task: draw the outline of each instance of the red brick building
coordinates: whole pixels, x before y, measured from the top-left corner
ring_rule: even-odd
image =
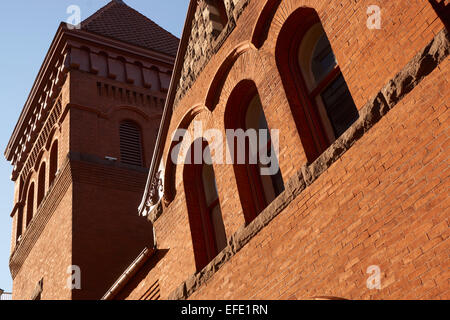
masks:
[[[178,46],[178,39],[121,1],[112,1],[82,23],[79,30],[62,23],[57,31],[6,149],[6,157],[13,165],[12,179],[15,183],[14,209],[11,214],[13,225],[10,265],[13,282],[13,299],[100,299],[122,272],[145,247],[153,247],[153,230],[151,224],[135,213],[142,196]],[[76,282],[81,271],[81,283]]]
[[[148,182],[140,212],[154,224],[156,250],[142,253],[103,298],[108,299],[309,299],[320,297],[352,299],[449,299],[448,140],[449,66],[448,1],[418,1],[207,0],[191,2],[173,74]],[[279,129],[279,171],[268,177],[258,173],[263,162],[238,164],[174,164],[173,159],[190,159],[182,150],[194,149],[196,139],[214,155],[223,151],[211,146],[231,144],[225,138],[226,129]],[[207,129],[218,129],[224,139],[203,135]],[[181,149],[176,129],[185,129]],[[195,126],[200,124],[204,131],[197,135]]]
[[[449,59],[448,2],[433,0],[402,1],[246,0],[194,0],[190,3],[156,142],[152,139],[155,127],[142,129],[149,173],[139,211],[150,223],[138,219],[136,212],[141,174],[130,169],[107,179],[121,162],[113,141],[120,141],[120,119],[105,118],[113,79],[82,71],[82,62],[71,64],[62,89],[63,120],[58,131],[58,146],[66,146],[58,155],[70,154],[55,181],[62,181],[56,198],[41,208],[55,208],[52,214],[41,214],[47,225],[33,230],[33,220],[12,252],[11,267],[14,278],[14,297],[29,297],[37,281],[43,278],[42,298],[165,299],[305,299],[328,298],[359,299],[449,299],[448,146]],[[271,134],[265,145],[280,151],[271,158],[280,168],[270,175],[260,174],[265,165],[259,157],[255,163],[188,163],[187,150],[209,150],[214,158],[237,140],[225,140],[226,130],[277,129],[280,135]],[[15,155],[16,207],[13,213],[15,231],[22,211],[26,218],[28,179],[22,189],[20,172],[29,167],[17,147],[25,145],[25,128],[33,128],[25,118],[37,114],[25,109],[7,152],[9,160]],[[56,286],[67,279],[66,266],[82,263],[82,281],[95,282],[90,295],[81,290],[63,290]],[[126,73],[119,87],[129,88],[131,98],[151,93],[153,88],[132,89]],[[100,123],[109,128],[108,145],[91,143],[100,140]],[[170,59],[158,65],[159,75],[169,69]],[[93,35],[93,29],[72,33],[62,30],[78,40],[79,33]],[[39,180],[39,165],[33,164],[32,178]],[[123,247],[110,256],[120,236]],[[118,157],[118,162],[104,163],[104,156]],[[142,109],[131,119],[137,122],[147,109]],[[49,162],[52,168],[51,143],[47,143]],[[251,142],[246,140],[244,151],[252,150]],[[98,236],[98,229],[106,228],[105,237]],[[202,134],[209,129],[215,130],[216,136]],[[125,200],[124,189],[134,191]],[[126,215],[127,225],[119,216]],[[113,2],[112,8],[124,6]],[[129,112],[131,107],[117,109]]]

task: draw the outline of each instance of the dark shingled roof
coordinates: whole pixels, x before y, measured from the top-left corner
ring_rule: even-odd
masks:
[[[81,29],[90,32],[118,40],[141,47],[152,50],[172,56],[176,56],[178,47],[179,39],[159,26],[151,20],[125,4],[122,0],[113,0],[81,23]]]

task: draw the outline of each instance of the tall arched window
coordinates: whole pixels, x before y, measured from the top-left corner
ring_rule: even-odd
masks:
[[[229,148],[232,152],[233,166],[246,222],[248,224],[272,202],[284,189],[284,184],[275,153],[271,135],[256,87],[252,81],[244,80],[233,91],[228,101],[225,116],[225,123]],[[260,156],[265,153],[270,160],[269,164]]]
[[[143,165],[142,140],[142,136],[140,127],[134,122],[129,120],[125,120],[120,123],[120,149],[121,161],[122,163],[142,167]]]
[[[28,227],[28,226],[31,221],[33,217],[34,211],[34,202],[35,192],[34,183],[32,183],[29,188],[27,199],[27,208],[26,223],[26,227]]]
[[[56,140],[53,144],[50,153],[50,158],[49,177],[49,185],[51,186],[53,183],[55,179],[57,173],[58,167],[58,141]]]
[[[23,206],[20,206],[18,210],[17,217],[16,234],[16,241],[19,241],[21,237],[23,228]]]
[[[208,145],[203,141],[198,141],[193,143],[188,153],[186,158],[183,176],[192,240],[193,244],[196,267],[199,272],[202,269],[220,252],[226,247],[227,243],[226,234],[221,211],[215,177]],[[200,163],[196,163],[195,152],[204,156],[202,160],[199,156]]]
[[[276,51],[277,63],[283,83],[302,141],[308,161],[312,162],[358,119],[359,114],[341,71],[327,36],[315,11],[309,8],[300,8],[289,17],[282,28],[277,44]]]
[[[44,161],[41,166],[39,172],[38,181],[38,185],[37,204],[38,209],[41,203],[45,195],[46,189],[46,164]]]

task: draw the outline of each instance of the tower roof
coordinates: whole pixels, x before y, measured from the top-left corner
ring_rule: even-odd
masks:
[[[176,56],[178,47],[179,39],[167,31],[162,28],[154,22],[137,11],[133,9],[120,0],[113,0],[81,23],[81,29],[90,32],[144,48],[156,51],[172,56]]]

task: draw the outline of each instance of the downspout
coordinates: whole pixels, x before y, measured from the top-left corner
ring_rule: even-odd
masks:
[[[128,282],[137,272],[143,265],[154,253],[157,249],[150,249],[146,247],[135,260],[126,270],[113,285],[108,291],[100,300],[113,300],[117,294],[121,291]]]

